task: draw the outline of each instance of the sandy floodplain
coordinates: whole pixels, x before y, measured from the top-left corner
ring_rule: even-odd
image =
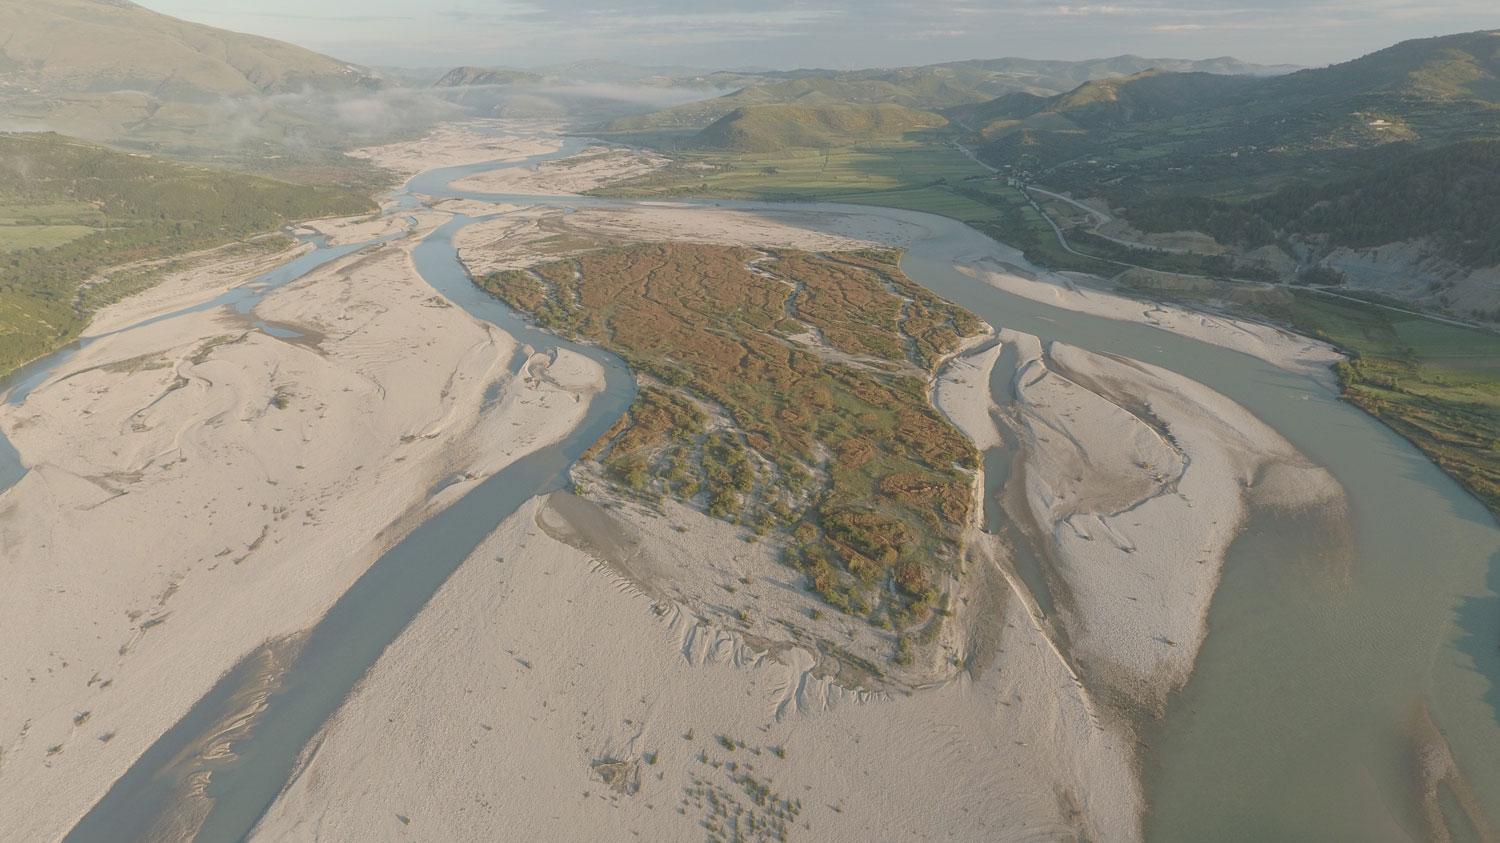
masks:
[[[476,121],[442,124],[417,140],[354,150],[347,153],[351,157],[363,159],[406,178],[430,169],[471,164],[495,160],[516,161],[536,155],[553,152],[563,147],[560,138],[555,134],[556,126],[550,123],[525,123],[518,132],[518,121]]]
[[[579,194],[625,180],[647,175],[666,166],[669,160],[658,154],[642,150],[602,146],[593,146],[569,157],[541,162],[534,168],[510,168],[481,173],[453,182],[453,188],[473,192],[541,195]]]
[[[813,231],[770,216],[722,209],[653,204],[626,208],[579,208],[575,210],[534,206],[490,206],[506,211],[504,216],[477,222],[459,231],[454,241],[466,266],[476,277],[505,269],[522,268],[584,248],[631,242],[674,241],[770,248],[792,248],[810,251],[832,251],[865,248],[879,245],[876,241],[838,232]],[[440,203],[439,208],[478,215],[482,212],[472,201]]]
[[[263,643],[307,629],[385,549],[444,501],[524,454],[560,438],[580,419],[603,374],[586,358],[563,353],[542,379],[512,375],[516,346],[509,336],[452,306],[417,276],[409,257],[411,237],[348,255],[265,297],[253,317],[297,335],[279,339],[226,308],[189,313],[97,338],[59,368],[20,405],[0,405],[0,424],[30,472],[0,497],[0,550],[7,582],[0,599],[0,721],[0,825],[12,839],[56,839],[233,664]],[[90,333],[100,334],[210,298],[268,267],[271,256],[194,269],[102,314]],[[416,222],[421,234],[442,215],[426,214]],[[435,501],[430,490],[457,478]]]
[[[992,258],[981,257],[956,263],[957,270],[1009,293],[1069,310],[1106,318],[1151,325],[1178,334],[1245,353],[1292,372],[1311,377],[1331,389],[1337,387],[1332,365],[1343,357],[1329,344],[1269,325],[1129,297],[1076,283],[1067,273],[1052,273],[1021,267]]]
[[[1038,371],[1044,357],[1035,338],[1006,334],[952,363],[937,387],[938,402],[983,446],[1000,440],[986,384],[1004,343],[1025,347],[1025,388],[1017,416],[1029,440],[1024,501],[1052,526],[1064,585],[1075,591],[1057,620],[1044,618],[1001,545],[976,533],[962,596],[958,670],[929,687],[870,693],[827,667],[804,637],[828,633],[819,624],[864,625],[839,616],[799,621],[811,607],[797,577],[761,545],[746,545],[731,526],[669,501],[662,516],[611,499],[606,510],[561,493],[515,514],[460,568],[333,719],[253,839],[491,839],[509,833],[538,838],[698,840],[716,829],[753,839],[1060,839],[1135,839],[1142,807],[1133,724],[1098,696],[1120,692],[1148,707],[1190,671],[1224,547],[1252,494],[1241,489],[1249,471],[1267,478],[1260,499],[1285,504],[1337,501],[1338,487],[1247,414],[1200,387],[1176,398],[1170,374],[1055,347],[1056,369],[1091,385],[1092,406],[1067,376]],[[1123,415],[1119,388],[1141,389],[1171,428],[1165,434]],[[1046,426],[1076,413],[1085,426],[1073,451],[1047,446],[1068,436]],[[1127,524],[1114,513],[1122,504],[1162,501]],[[1075,547],[1089,530],[1110,544],[1096,555]],[[1123,549],[1115,539],[1151,541],[1152,530],[1166,530],[1158,546]]]
[[[253,840],[688,840],[1055,839],[1113,839],[1108,830],[1132,828],[1139,800],[1121,737],[1093,723],[1087,696],[1002,585],[986,584],[997,629],[973,669],[940,687],[906,695],[862,699],[812,671],[813,654],[783,640],[772,642],[725,628],[661,593],[671,581],[602,560],[609,550],[588,546],[553,502],[538,500],[513,516],[468,560],[382,659],[308,753],[297,776],[258,828]],[[787,571],[770,569],[759,594],[775,600]]]

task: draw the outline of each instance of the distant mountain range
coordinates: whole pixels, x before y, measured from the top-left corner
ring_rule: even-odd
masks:
[[[966,61],[914,67],[841,71],[811,69],[750,74],[722,73],[692,78],[738,88],[728,95],[611,122],[604,131],[632,133],[699,130],[739,108],[769,104],[824,105],[841,103],[894,104],[916,109],[935,110],[982,102],[1001,95],[1019,92],[1040,96],[1059,94],[1092,80],[1129,76],[1149,70],[1269,76],[1294,71],[1295,67],[1254,65],[1227,57],[1201,61],[1123,56],[1085,61],[1048,61],[1014,58]]]
[[[349,178],[341,149],[418,131],[441,119],[469,114],[593,118],[606,136],[724,152],[765,152],[882,142],[940,131],[1014,176],[1108,201],[1126,221],[1147,233],[1195,228],[1248,255],[1277,243],[1279,273],[1333,264],[1358,273],[1349,251],[1405,243],[1427,279],[1434,259],[1475,267],[1500,260],[1483,228],[1490,215],[1496,138],[1500,138],[1500,32],[1481,32],[1405,42],[1354,61],[1315,70],[1250,64],[1231,58],[1184,60],[1126,55],[1080,62],[1006,58],[863,70],[722,70],[595,61],[524,70],[468,66],[413,71],[371,70],[281,42],[176,20],[123,0],[0,1],[0,129],[47,129],[124,147],[296,177]],[[1379,182],[1407,185],[1425,199],[1406,203],[1380,189]]]
[[[522,71],[483,68],[471,66],[461,66],[448,71],[430,85],[435,88],[456,88],[472,86],[506,85],[517,84],[534,84],[544,81],[544,77],[540,74]]]
[[[1079,62],[1004,59],[851,71],[808,69],[777,71],[634,65],[610,61],[578,62],[528,70],[464,66],[441,70],[372,70],[292,45],[179,20],[124,0],[0,0],[0,110],[0,129],[52,130],[118,146],[266,171],[314,173],[321,167],[340,168],[338,148],[386,139],[465,112],[490,116],[593,116],[613,132],[706,132],[697,142],[706,147],[763,149],[788,144],[818,146],[849,142],[863,130],[885,138],[899,128],[943,125],[937,111],[1019,91],[1043,97],[1071,89],[1084,81],[1138,73],[1149,68],[1265,75],[1286,71],[1225,58],[1200,62],[1127,56]]]

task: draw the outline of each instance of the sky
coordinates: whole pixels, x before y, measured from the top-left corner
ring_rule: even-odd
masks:
[[[1409,38],[1500,27],[1500,0],[1001,0],[509,0],[141,0],[146,7],[193,21],[293,42],[349,61],[376,66],[445,67],[460,65],[533,67],[587,60],[619,60],[637,64],[729,68],[859,67],[913,65],[971,58],[1023,57],[1081,59],[1130,53],[1152,57],[1203,58],[1231,55],[1248,61],[1315,66],[1345,60]]]

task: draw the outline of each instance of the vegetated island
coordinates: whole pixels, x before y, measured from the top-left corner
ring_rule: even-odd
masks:
[[[645,384],[632,411],[591,450],[601,478],[622,493],[647,502],[666,497],[701,503],[712,516],[742,524],[755,535],[775,531],[791,534],[787,561],[804,571],[812,588],[831,605],[898,632],[896,664],[909,663],[913,647],[936,636],[972,508],[972,471],[978,463],[974,447],[928,401],[929,384],[944,357],[987,328],[971,314],[937,298],[905,277],[890,250],[866,250],[825,254],[679,243],[647,243],[599,250],[525,270],[505,270],[482,278],[481,285],[548,328],[614,349],[644,376]]]

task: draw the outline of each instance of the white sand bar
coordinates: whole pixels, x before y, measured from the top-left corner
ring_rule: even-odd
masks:
[[[510,337],[447,303],[415,274],[403,241],[342,259],[267,297],[254,315],[303,333],[299,340],[277,339],[225,310],[187,314],[97,340],[66,363],[21,406],[0,405],[0,424],[31,471],[0,498],[0,637],[8,642],[0,654],[0,822],[10,840],[57,838],[233,664],[264,641],[310,627],[381,553],[431,512],[430,488],[455,476],[471,478],[446,491],[443,501],[524,454],[560,438],[580,419],[603,373],[578,355],[563,355],[548,379],[512,377],[508,365],[516,348]],[[215,291],[182,280],[149,300],[168,307]],[[141,302],[125,302],[133,322],[144,315]],[[488,405],[483,398],[493,386],[501,397]],[[207,270],[221,285],[234,275]],[[253,275],[261,260],[235,268]]]

